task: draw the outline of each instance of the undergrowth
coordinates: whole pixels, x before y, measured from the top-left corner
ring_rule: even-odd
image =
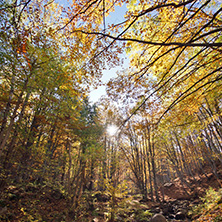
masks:
[[[193,217],[194,218],[198,218],[198,219],[194,221],[202,222],[203,221],[208,221],[217,222],[222,221],[222,188],[218,190],[217,191],[210,187],[206,192],[206,195],[202,198],[201,199],[203,203],[197,206],[196,206],[192,209]]]

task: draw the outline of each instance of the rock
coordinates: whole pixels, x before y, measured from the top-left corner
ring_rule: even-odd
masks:
[[[153,216],[150,220],[150,222],[167,222],[165,217],[161,214],[157,214]]]
[[[171,183],[167,183],[165,184],[164,184],[162,188],[162,192],[167,196],[172,199],[181,200],[189,199],[191,197],[177,184]]]
[[[178,211],[176,214],[175,219],[178,220],[184,220],[186,217],[186,215],[184,211]]]
[[[172,220],[173,219],[175,218],[175,215],[171,214],[167,217]]]
[[[171,183],[166,183],[165,182],[164,187],[169,188],[175,184]]]
[[[183,208],[179,208],[178,207],[177,212],[182,212],[183,214],[187,214],[187,209]]]
[[[167,204],[163,204],[161,208],[162,208],[162,211],[163,215],[169,215],[170,213],[174,213],[173,206],[172,207],[171,203],[165,203]]]

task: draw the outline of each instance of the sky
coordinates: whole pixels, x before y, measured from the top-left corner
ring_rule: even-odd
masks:
[[[110,15],[106,17],[106,24],[110,24],[109,23],[113,24],[117,24],[123,21],[124,20],[124,16],[127,9],[125,5],[121,6],[123,7],[117,6],[115,8],[115,12],[111,13]],[[102,81],[104,84],[106,83],[112,78],[117,77],[116,72],[122,69],[127,67],[128,63],[128,62],[126,59],[122,67],[118,66],[113,68],[109,70],[104,70],[103,73]],[[106,91],[105,86],[101,86],[97,88],[99,89],[93,90],[90,94],[90,100],[94,103],[98,101],[101,96],[106,95]]]
[[[125,5],[121,7],[117,6],[115,8],[115,12],[111,13],[110,15],[106,17],[106,24],[110,24],[109,23],[113,24],[117,24],[123,21],[124,19],[124,15],[126,11],[127,10]],[[106,83],[112,78],[117,77],[116,72],[125,68],[128,66],[128,62],[126,59],[122,67],[119,66],[115,67],[109,70],[104,70],[103,73],[102,81],[104,84]],[[101,96],[106,95],[106,93],[105,86],[101,86],[97,88],[99,89],[93,90],[90,94],[90,100],[94,103],[96,103],[99,99]]]
[[[104,84],[108,82],[111,78],[115,78],[117,75],[116,73],[121,70],[127,67],[128,63],[127,59],[122,67],[118,66],[109,70],[104,70],[103,73],[102,81]],[[99,98],[104,95],[106,95],[106,91],[105,86],[99,86],[98,89],[94,90],[92,90],[89,97],[90,97],[90,101],[94,103],[98,102]]]
[[[110,13],[110,15],[106,17],[106,25],[111,24],[117,24],[123,21],[124,20],[124,16],[127,9],[125,5],[121,6],[123,7],[117,6],[115,8],[115,12]],[[116,72],[128,66],[128,60],[126,60],[123,66],[124,67],[113,67],[112,69],[108,70],[108,69],[103,71],[102,83],[105,84],[106,83],[112,78],[117,77]],[[98,89],[92,91],[89,96],[91,102],[96,103],[99,99],[101,96],[106,95],[105,85],[101,86],[99,86]],[[65,7],[69,5],[68,1],[68,0],[56,0],[56,2],[57,2]],[[69,2],[71,2],[71,0],[69,0]]]

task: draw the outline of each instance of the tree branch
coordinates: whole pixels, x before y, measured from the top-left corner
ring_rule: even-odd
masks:
[[[111,35],[99,32],[89,32],[81,30],[76,30],[72,32],[81,32],[88,35],[100,35],[104,37],[107,37],[114,40],[115,41],[122,41],[137,42],[137,43],[153,45],[160,46],[168,46],[191,47],[222,47],[222,43],[193,43],[189,42],[185,43],[181,42],[168,42],[170,43],[162,42],[156,42],[148,41],[140,39],[128,38],[122,38],[118,36],[120,36],[123,34],[120,34],[116,37]]]

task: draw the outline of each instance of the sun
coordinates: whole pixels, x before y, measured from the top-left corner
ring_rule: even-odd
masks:
[[[108,125],[107,130],[107,134],[108,132],[109,136],[114,136],[116,133],[118,129],[118,127],[117,126],[112,124],[113,125]]]

